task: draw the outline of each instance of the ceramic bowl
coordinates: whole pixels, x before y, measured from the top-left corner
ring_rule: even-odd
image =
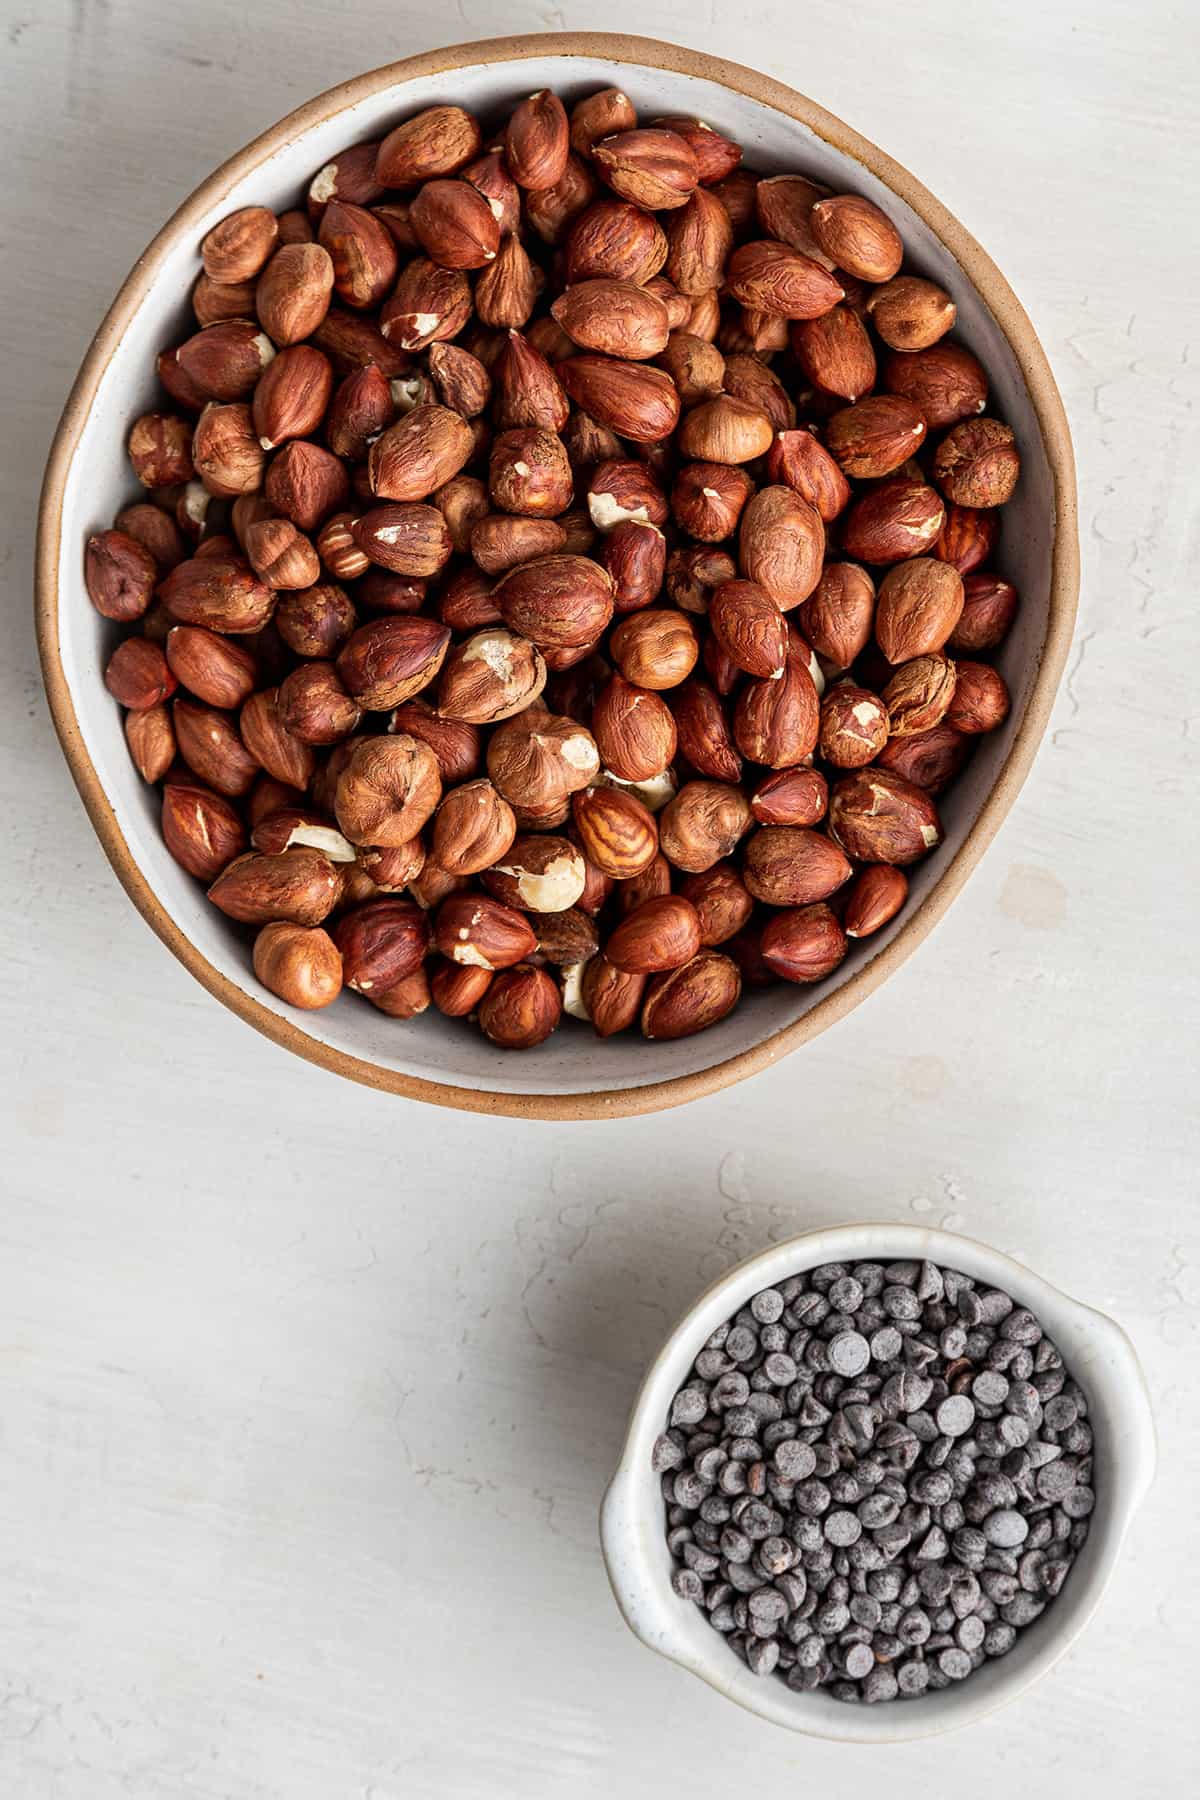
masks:
[[[893,1742],[926,1736],[973,1722],[1009,1701],[1049,1671],[1087,1624],[1115,1568],[1126,1533],[1153,1477],[1157,1447],[1144,1377],[1130,1341],[1115,1321],[1068,1296],[1010,1258],[984,1244],[935,1229],[867,1222],[807,1233],[747,1260],[710,1287],[676,1326],[645,1375],[634,1405],[620,1462],[603,1502],[600,1528],[604,1557],[616,1600],[629,1627],[646,1645],[695,1674],[722,1695],[775,1724],[818,1737],[861,1743]],[[763,1288],[827,1261],[929,1259],[1002,1289],[1035,1313],[1087,1395],[1094,1438],[1096,1504],[1088,1538],[1060,1594],[1006,1656],[987,1663],[960,1684],[910,1700],[855,1707],[820,1692],[795,1693],[776,1677],[755,1677],[694,1605],[679,1598],[669,1584],[674,1563],[666,1546],[661,1481],[651,1470],[651,1450],[695,1356],[713,1330]]]
[[[92,344],[66,407],[46,473],[39,529],[37,612],[45,680],[57,729],[85,805],[117,874],[148,923],[211,993],[264,1033],[307,1059],[373,1086],[451,1106],[542,1117],[602,1117],[651,1111],[716,1089],[774,1061],[850,1010],[913,951],[955,896],[1013,801],[1044,729],[1069,645],[1078,583],[1073,466],[1066,420],[1045,356],[1013,292],[976,242],[910,174],[816,104],[768,77],[680,48],[633,37],[568,34],[496,40],[410,58],[336,87],[276,125],[205,181],[140,257]],[[914,871],[911,900],[894,924],[855,949],[836,974],[813,990],[786,985],[748,996],[723,1024],[694,1038],[650,1046],[634,1035],[603,1041],[569,1023],[538,1050],[517,1056],[498,1051],[477,1032],[432,1013],[403,1026],[348,995],[323,1012],[299,1014],[260,988],[250,970],[248,945],[170,857],[160,838],[158,798],[140,782],[128,758],[119,715],[100,678],[116,633],[89,605],[81,578],[83,541],[136,494],[122,448],[132,421],[156,401],[154,355],[194,329],[188,304],[200,239],[215,221],[241,204],[292,205],[314,172],[347,144],[374,138],[434,100],[454,100],[493,120],[534,89],[550,85],[569,99],[616,81],[628,90],[641,114],[697,113],[742,142],[751,167],[804,172],[837,190],[857,190],[879,201],[904,234],[909,267],[941,281],[958,303],[958,336],[980,356],[990,375],[994,410],[1013,425],[1023,458],[1023,479],[1005,514],[998,565],[1022,593],[1021,613],[998,661],[1014,697],[1010,719],[981,748],[944,804],[945,846]]]

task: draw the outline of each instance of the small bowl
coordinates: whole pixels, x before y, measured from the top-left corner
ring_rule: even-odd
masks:
[[[599,1529],[609,1580],[627,1625],[647,1646],[695,1674],[724,1696],[766,1720],[812,1736],[857,1743],[896,1742],[928,1736],[974,1722],[1016,1697],[1055,1664],[1089,1621],[1116,1566],[1122,1543],[1155,1473],[1156,1445],[1149,1396],[1137,1356],[1127,1336],[1113,1320],[1069,1297],[1012,1259],[980,1242],[934,1229],[865,1222],[803,1234],[744,1262],[709,1288],[674,1329],[646,1374],[634,1403],[620,1463],[603,1499]],[[1065,1363],[1086,1393],[1095,1440],[1096,1500],[1087,1540],[1059,1595],[1041,1618],[1021,1633],[1009,1654],[984,1665],[959,1684],[909,1700],[855,1706],[821,1692],[795,1693],[776,1677],[757,1677],[744,1665],[694,1605],[679,1598],[669,1584],[674,1563],[666,1544],[660,1479],[651,1469],[651,1450],[697,1353],[713,1330],[763,1288],[828,1261],[928,1259],[1001,1288],[1033,1311],[1063,1353]]]
[[[48,463],[40,512],[37,563],[37,621],[44,676],[56,729],[88,813],[121,882],[151,927],[210,993],[270,1038],[315,1063],[380,1089],[468,1110],[554,1118],[624,1116],[656,1110],[711,1092],[768,1065],[851,1010],[914,950],[957,894],[1018,793],[1045,727],[1068,651],[1079,585],[1074,476],[1067,422],[1045,355],[1014,293],[978,244],[912,175],[816,104],[770,78],[699,53],[646,39],[594,34],[541,34],[466,45],[417,56],[343,83],[271,128],[200,185],[140,257],[93,341],[66,406]],[[892,924],[856,948],[834,975],[813,989],[783,984],[748,996],[722,1024],[695,1037],[651,1046],[628,1033],[605,1041],[569,1024],[539,1049],[516,1056],[496,1049],[480,1034],[431,1012],[406,1027],[348,995],[320,1013],[298,1013],[256,984],[247,943],[168,854],[160,835],[158,798],[136,776],[101,671],[118,635],[89,605],[82,578],[84,540],[136,494],[122,446],[133,420],[155,402],[154,356],[195,328],[188,305],[201,237],[224,214],[247,203],[290,207],[314,172],[349,144],[374,138],[432,101],[454,100],[494,121],[529,91],[549,85],[570,99],[620,81],[642,114],[697,113],[741,141],[752,167],[801,170],[834,188],[872,195],[892,215],[905,240],[908,267],[936,278],[958,303],[958,337],[978,354],[989,372],[995,411],[1014,427],[1024,476],[1005,514],[998,564],[1022,594],[1022,609],[997,661],[1014,699],[1006,725],[986,739],[943,804],[945,844],[912,872],[911,901]]]

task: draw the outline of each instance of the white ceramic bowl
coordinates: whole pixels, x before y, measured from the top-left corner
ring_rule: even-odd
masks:
[[[765,1066],[848,1011],[913,950],[956,894],[1012,803],[1042,735],[1069,646],[1078,581],[1073,467],[1065,417],[1045,356],[1014,294],[978,244],[909,173],[814,103],[764,76],[677,47],[634,38],[564,33],[460,46],[376,70],[315,99],[246,148],[201,185],[140,258],[94,341],[68,402],[47,470],[39,529],[38,626],[47,689],[60,738],[91,818],[117,873],[150,925],[206,987],[250,1023],[296,1053],[371,1085],[456,1107],[548,1117],[619,1116],[688,1100]],[[800,170],[838,190],[856,190],[879,200],[904,234],[909,268],[935,276],[958,303],[957,335],[979,355],[990,375],[994,410],[1013,425],[1022,455],[1023,479],[1005,512],[997,564],[1022,593],[1021,612],[998,660],[1014,698],[1006,726],[988,737],[943,804],[946,843],[913,871],[911,899],[894,923],[855,949],[835,975],[811,989],[784,984],[749,996],[720,1026],[690,1039],[649,1045],[630,1033],[604,1041],[570,1020],[540,1049],[516,1056],[497,1050],[478,1032],[434,1013],[402,1025],[347,994],[323,1012],[300,1014],[261,988],[251,973],[248,944],[172,859],[161,840],[158,797],[141,783],[128,757],[118,711],[100,678],[117,633],[89,605],[82,580],[83,541],[136,495],[123,449],[132,420],[156,402],[154,356],[195,329],[187,303],[205,230],[232,209],[247,204],[293,206],[314,172],[349,144],[372,139],[433,101],[455,100],[494,122],[530,91],[549,85],[570,99],[616,81],[625,86],[642,115],[697,113],[744,144],[748,163],[763,170]]]
[[[1050,1669],[1087,1624],[1114,1569],[1125,1535],[1154,1475],[1156,1447],[1149,1397],[1134,1348],[1113,1320],[1069,1297],[1007,1256],[981,1243],[934,1229],[868,1222],[804,1234],[748,1259],[708,1289],[674,1329],[644,1378],[635,1401],[621,1460],[603,1501],[600,1527],[604,1557],[615,1597],[628,1626],[647,1646],[688,1669],[729,1699],[772,1722],[809,1735],[861,1743],[893,1742],[926,1736],[973,1722],[1009,1701]],[[1006,1656],[987,1663],[960,1684],[910,1700],[855,1707],[821,1692],[794,1693],[778,1677],[755,1677],[694,1605],[679,1598],[669,1586],[673,1563],[666,1544],[660,1479],[651,1469],[652,1447],[666,1420],[671,1401],[709,1334],[761,1289],[827,1261],[927,1259],[1001,1288],[1036,1314],[1087,1395],[1094,1438],[1096,1504],[1087,1540],[1060,1594]]]

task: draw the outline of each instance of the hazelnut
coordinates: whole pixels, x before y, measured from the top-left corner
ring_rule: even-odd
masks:
[[[246,748],[230,715],[178,697],[172,707],[172,722],[180,755],[197,777],[220,793],[230,797],[240,796],[250,790],[259,772],[259,764]]]
[[[584,859],[578,849],[565,838],[549,834],[536,833],[516,837],[503,856],[483,873],[482,881],[487,891],[507,905],[539,913],[559,913],[575,907],[583,893],[586,880]]]
[[[749,805],[741,790],[729,784],[708,780],[693,780],[686,783],[662,813],[659,826],[663,854],[676,868],[692,873],[702,872],[729,855],[754,821]]]
[[[846,194],[821,199],[814,206],[810,215],[811,228],[821,249],[840,268],[868,283],[888,283],[897,273],[903,259],[903,244],[898,232],[881,209],[865,197]]]
[[[788,486],[760,487],[741,513],[739,546],[742,575],[763,588],[783,612],[802,603],[817,587],[822,571],[825,542],[824,527],[819,513]]]
[[[255,571],[267,586],[275,590],[301,590],[311,587],[320,577],[320,565],[317,553],[309,540],[287,519],[271,518],[257,521],[248,527],[245,534],[245,545],[247,557]]]
[[[432,854],[440,866],[451,874],[472,875],[490,867],[508,852],[516,836],[516,820],[512,808],[488,779],[477,779],[462,784],[445,793],[434,816],[432,832]]]
[[[655,357],[666,347],[669,331],[667,307],[658,296],[631,282],[606,279],[592,279],[571,284],[551,306],[551,315],[578,347],[610,356],[638,361]]]
[[[916,405],[902,397],[884,394],[870,396],[834,414],[825,426],[825,440],[828,450],[846,475],[856,479],[876,479],[893,473],[913,456],[926,437],[926,422]]]
[[[819,513],[823,523],[829,524],[841,514],[851,498],[850,486],[837,463],[812,432],[806,429],[784,429],[776,431],[767,455],[767,476],[772,483],[789,487]]]
[[[478,1007],[480,1028],[489,1039],[506,1050],[531,1048],[544,1041],[555,1029],[561,1016],[562,1004],[557,984],[545,971],[526,963],[496,975],[481,1000]]]
[[[288,1004],[306,1010],[315,1010],[331,1004],[342,990],[342,959],[327,931],[276,920],[265,925],[256,937],[253,954],[254,973],[267,989]]]
[[[159,572],[166,573],[184,559],[185,553],[182,536],[173,518],[159,506],[148,503],[136,503],[123,509],[113,521],[116,531],[131,539],[149,554]]]
[[[735,580],[723,584],[715,590],[709,605],[709,623],[718,642],[739,669],[754,677],[777,680],[783,676],[788,652],[788,636],[785,620],[774,600],[753,581]]]
[[[331,662],[311,660],[296,669],[281,683],[277,693],[277,706],[280,719],[285,728],[304,743],[318,745],[335,743],[351,735],[358,727],[362,717],[362,708],[346,691]]]
[[[875,617],[875,635],[881,650],[890,663],[900,664],[941,650],[956,627],[963,608],[965,594],[962,579],[950,565],[933,558],[914,558],[888,570],[880,585]]]
[[[443,104],[428,107],[394,129],[379,146],[374,169],[375,180],[384,188],[412,188],[431,178],[456,173],[478,153],[481,141],[480,127],[471,114],[456,106]]]
[[[679,451],[686,457],[701,462],[734,465],[750,462],[768,451],[774,434],[770,417],[757,406],[724,393],[692,408],[683,418],[678,437]]]
[[[364,711],[381,711],[396,707],[423,689],[439,674],[450,643],[450,630],[440,622],[423,617],[402,615],[380,618],[358,628],[345,643],[337,659],[337,675]]]
[[[335,810],[339,827],[351,843],[392,847],[409,842],[433,815],[441,795],[441,778],[433,751],[419,740],[400,733],[391,737],[362,739],[354,748],[336,783]]]
[[[943,791],[961,772],[971,753],[971,739],[944,721],[930,730],[905,737],[891,739],[877,758],[877,766],[886,769],[934,795]]]
[[[225,866],[245,850],[247,833],[241,819],[229,802],[200,784],[169,782],[163,791],[162,826],[164,840],[172,856],[191,874],[202,881],[212,882]]]
[[[323,211],[318,232],[318,243],[329,252],[333,268],[334,290],[347,305],[358,310],[372,309],[379,305],[392,287],[398,267],[397,249],[394,238],[383,222],[365,208],[335,196],[330,199]]]
[[[342,959],[343,977],[346,987],[370,997],[387,992],[419,968],[431,939],[426,913],[413,901],[389,898],[363,904],[339,920],[332,936]]]
[[[571,803],[574,822],[585,856],[601,874],[615,880],[624,880],[640,874],[653,860],[658,850],[658,832],[653,816],[639,799],[622,789],[609,786],[595,786],[575,794]],[[587,889],[578,903],[587,907]]]
[[[334,285],[334,265],[328,249],[316,243],[307,241],[284,244],[273,255],[259,278],[255,289],[254,304],[259,322],[272,341],[281,348],[301,342],[318,329],[328,313]]]
[[[996,648],[1008,633],[1017,610],[1018,596],[1012,584],[991,574],[969,574],[964,581],[964,602],[960,616],[946,643],[946,648],[958,654],[976,655]]]
[[[105,686],[118,702],[132,711],[146,711],[170,697],[176,686],[176,678],[169,667],[162,649],[144,638],[128,638],[118,645],[106,667],[104,677]]]
[[[572,472],[562,440],[555,433],[535,428],[520,428],[498,434],[492,445],[489,469],[489,487],[492,503],[504,512],[538,518],[551,518],[561,513],[570,504],[573,488]]]
[[[282,640],[297,656],[327,660],[333,658],[352,633],[358,621],[354,607],[344,589],[332,582],[318,582],[306,588],[282,593],[275,611],[273,622]],[[185,685],[194,685],[182,674]]]
[[[570,398],[591,417],[620,436],[638,442],[655,442],[672,434],[679,420],[680,406],[678,393],[668,373],[644,363],[588,353],[569,358],[557,365],[557,375]]]
[[[534,922],[538,935],[538,950],[549,962],[566,967],[583,964],[598,951],[599,943],[597,928],[585,912],[576,906],[557,912],[540,914]]]
[[[647,1039],[672,1040],[691,1035],[717,1024],[732,1011],[740,997],[742,982],[737,964],[729,957],[714,949],[703,948],[688,962],[681,967],[659,975],[649,983],[641,1014],[641,1029]]]
[[[536,937],[524,914],[488,896],[475,893],[452,894],[439,906],[434,927],[434,941],[440,953],[454,963],[491,970],[508,968],[522,961],[536,950]]]
[[[695,906],[681,895],[664,894],[646,899],[626,916],[611,935],[605,947],[605,954],[615,967],[625,972],[650,974],[679,967],[693,958],[701,947],[700,919]]]
[[[566,278],[569,285],[591,278],[609,278],[628,281],[640,286],[657,274],[665,264],[668,248],[664,231],[652,214],[627,201],[605,198],[592,202],[573,220],[566,241]]]
[[[843,299],[845,291],[838,279],[814,260],[775,240],[759,240],[740,245],[729,258],[726,286],[731,297],[750,309],[790,319],[806,319],[820,316]]]
[[[428,744],[437,760],[443,783],[447,787],[470,780],[481,766],[481,736],[478,727],[467,722],[443,717],[426,701],[414,698],[395,708],[389,721],[388,729],[392,734],[405,733]]]
[[[438,711],[445,718],[478,725],[495,723],[519,713],[542,692],[547,674],[544,660],[532,642],[516,633],[497,627],[477,632],[447,655],[438,689]]]
[[[458,473],[473,454],[474,441],[470,425],[457,413],[440,405],[426,404],[414,409],[380,434],[371,445],[367,464],[372,492],[381,499],[402,502],[422,501]]]
[[[567,798],[594,780],[600,768],[600,756],[591,733],[573,719],[552,715],[535,706],[501,724],[493,733],[487,748],[487,769],[498,792],[515,805],[525,808],[553,808],[564,804]]]
[[[600,532],[609,532],[622,523],[631,522],[663,526],[669,516],[666,498],[652,471],[644,463],[610,458],[596,462],[588,481],[587,506],[592,523]]]
[[[761,782],[750,797],[750,806],[755,819],[760,823],[769,825],[814,826],[824,818],[828,804],[828,785],[824,776],[816,769],[805,767],[792,767],[778,770]]]
[[[192,558],[175,567],[157,589],[169,619],[176,623],[202,626],[217,632],[237,635],[258,632],[271,617],[276,596],[243,562],[217,557]]]
[[[742,759],[731,739],[727,720],[718,695],[709,684],[698,678],[692,678],[671,692],[670,706],[675,720],[679,750],[697,773],[725,783],[736,783],[741,777]]]
[[[332,391],[332,369],[328,359],[308,342],[282,349],[261,373],[253,389],[252,414],[254,428],[264,450],[272,450],[289,439],[308,437],[316,431],[324,416]],[[236,398],[240,396],[218,394],[215,398]],[[227,328],[218,326],[209,329],[215,331]]]
[[[749,760],[770,768],[786,768],[803,762],[816,748],[819,726],[819,698],[809,669],[797,654],[788,654],[783,674],[778,680],[752,680],[745,683],[734,706],[733,735],[738,749]]]
[[[902,663],[884,689],[882,698],[888,714],[891,735],[900,738],[922,733],[938,725],[946,716],[956,690],[956,665],[939,654],[928,654]]]
[[[275,855],[252,852],[237,857],[224,868],[208,890],[208,898],[229,917],[244,923],[260,924],[278,920],[309,926],[319,925],[337,903],[341,890],[341,878],[333,864],[319,851],[301,846]]]
[[[316,546],[322,564],[337,581],[354,580],[366,573],[370,566],[370,558],[358,547],[352,528],[356,521],[352,514],[340,513],[327,521],[318,534]]]
[[[668,252],[666,266],[669,277],[682,294],[693,297],[702,295],[722,286],[727,260],[733,246],[733,229],[728,213],[720,200],[705,187],[698,187],[680,208],[674,212],[667,226]]]
[[[263,492],[268,503],[304,533],[316,532],[332,514],[345,505],[350,493],[350,485],[345,466],[331,451],[307,440],[295,440],[288,443],[272,458],[266,474]],[[331,573],[340,573],[326,558]],[[348,570],[340,572],[351,578]]]
[[[908,881],[902,870],[887,864],[875,864],[861,870],[852,883],[843,919],[843,927],[848,938],[857,939],[871,935],[888,923],[902,909],[908,893]]]
[[[708,948],[724,943],[747,924],[753,914],[753,900],[745,884],[731,863],[721,862],[704,871],[688,875],[681,885],[679,893],[695,907],[700,927],[700,944]]]
[[[549,90],[541,90],[518,103],[509,118],[504,137],[505,161],[514,181],[524,190],[538,191],[553,187],[562,178],[569,152],[569,127],[566,112],[560,99]]]
[[[131,758],[143,780],[154,784],[166,775],[176,757],[176,743],[169,713],[165,705],[161,704],[140,712],[128,711],[124,724],[125,734]]]
[[[897,276],[875,289],[867,300],[866,311],[880,338],[893,350],[909,352],[927,349],[952,329],[956,319],[956,307],[949,295],[935,283],[918,277]]]
[[[742,511],[754,490],[754,484],[743,469],[715,462],[693,462],[684,466],[676,478],[671,497],[672,512],[677,524],[691,536],[707,543],[718,543],[731,536],[736,529]]]
[[[159,413],[147,413],[136,420],[129,434],[128,454],[135,473],[143,486],[149,489],[160,489],[190,480],[193,473],[191,453],[192,428],[188,421],[175,416]]]
[[[850,681],[842,681],[828,691],[821,702],[819,744],[821,758],[839,768],[859,768],[875,760],[887,741],[890,727],[888,709],[878,696]]]
[[[955,664],[956,678],[951,702],[944,716],[947,725],[965,734],[972,735],[997,729],[1007,717],[1010,709],[1010,695],[1004,679],[995,668],[976,661],[960,660]]]
[[[490,970],[474,966],[465,966],[437,958],[430,976],[430,989],[433,1003],[445,1016],[455,1018],[465,1017],[475,1012],[494,979]]]
[[[828,905],[820,903],[776,913],[763,928],[760,940],[761,957],[772,973],[794,983],[807,984],[826,978],[844,960],[847,949],[846,933]]]
[[[962,346],[943,340],[924,350],[894,353],[885,359],[882,371],[883,385],[889,392],[903,396],[915,404],[930,431],[938,431],[982,413],[987,403],[988,388],[986,375],[977,358]]]
[[[605,767],[622,780],[638,782],[659,774],[671,764],[677,745],[676,723],[667,704],[651,691],[634,686],[619,673],[614,673],[596,698],[592,719],[592,730],[599,756]]]
[[[990,418],[972,418],[954,425],[934,453],[933,468],[934,477],[943,495],[955,505],[976,508],[993,508],[1005,504],[1014,492],[1020,472],[1020,459],[1011,427]]]
[[[560,555],[537,558],[508,571],[496,586],[495,597],[506,624],[542,649],[590,645],[600,636],[613,614],[613,583],[602,566],[584,557]]]
[[[648,979],[644,974],[620,971],[602,954],[590,958],[584,966],[580,982],[580,996],[582,1005],[598,1036],[605,1038],[630,1028],[638,1019]]]
[[[743,872],[746,889],[756,899],[775,907],[801,906],[825,899],[845,883],[852,870],[843,852],[819,831],[787,826],[767,826],[756,830],[746,843]]]
[[[946,511],[939,494],[923,480],[898,475],[873,485],[852,504],[841,525],[842,549],[850,556],[872,564],[890,564],[929,553],[937,543],[945,523]]]
[[[691,674],[699,655],[699,647],[694,630],[687,615],[675,609],[649,609],[634,613],[623,620],[611,634],[610,646],[613,657],[625,679],[635,686],[661,691],[675,687]]]
[[[428,1009],[432,997],[428,977],[423,967],[419,967],[385,990],[375,988],[365,996],[376,1009],[395,1019],[406,1020],[416,1017]]]
[[[284,724],[279,714],[277,688],[254,693],[243,703],[239,716],[239,729],[246,748],[262,767],[278,780],[301,790],[307,787],[314,771],[315,759],[311,748],[293,735]]]
[[[804,374],[823,393],[839,396],[853,403],[871,392],[876,382],[876,360],[868,332],[856,313],[842,304],[833,308],[819,318],[796,323],[790,330],[791,343]]]
[[[942,840],[939,815],[928,793],[890,771],[876,767],[844,775],[831,790],[828,827],[835,841],[855,860],[906,865],[919,859]]]

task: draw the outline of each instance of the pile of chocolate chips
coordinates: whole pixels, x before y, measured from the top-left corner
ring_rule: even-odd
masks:
[[[824,1689],[842,1701],[875,1703],[947,1687],[1008,1650],[1058,1596],[1087,1534],[1094,1503],[1092,1441],[1086,1397],[1034,1315],[1007,1294],[929,1262],[825,1264],[762,1291],[707,1339],[654,1447],[653,1467],[661,1477],[675,1593],[698,1606],[753,1672],[782,1678],[795,1690]]]

